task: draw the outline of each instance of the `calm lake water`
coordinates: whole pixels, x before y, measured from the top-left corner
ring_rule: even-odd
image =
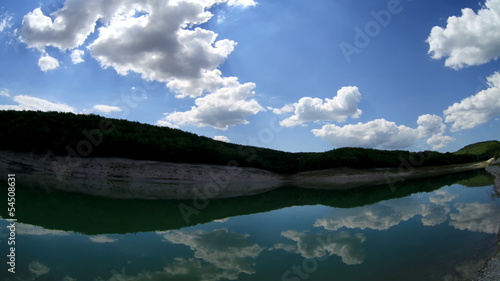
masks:
[[[179,201],[113,200],[77,194],[58,192],[34,183],[23,183],[22,175],[17,175],[16,214],[16,274],[7,273],[6,256],[7,243],[5,233],[8,222],[0,219],[1,280],[48,280],[52,281],[119,280],[339,280],[468,280],[492,252],[499,228],[500,202],[493,190],[493,178],[485,172],[476,172],[404,183],[392,188],[388,186],[372,187],[341,192],[284,188],[256,196],[203,202]],[[2,207],[1,218],[7,218],[6,208]],[[180,209],[193,211],[188,215],[182,215]],[[0,199],[6,203],[6,190]]]

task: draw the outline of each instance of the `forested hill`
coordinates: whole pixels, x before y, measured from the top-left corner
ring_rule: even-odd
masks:
[[[483,159],[487,159],[492,157],[499,158],[500,156],[500,141],[484,141],[486,142],[481,142],[473,144],[468,145],[457,151],[455,154],[462,155],[474,155],[478,158]]]
[[[404,151],[391,151],[357,148],[341,148],[321,153],[292,153],[262,148],[225,143],[176,129],[161,127],[124,120],[109,119],[96,115],[80,115],[69,113],[23,111],[0,111],[0,131],[3,135],[0,139],[0,150],[7,150],[40,153],[50,152],[57,155],[76,157],[118,157],[134,159],[189,163],[218,164],[222,165],[231,164],[242,166],[259,168],[280,173],[290,173],[339,167],[369,168],[376,167],[397,167],[407,163],[415,163],[419,166],[454,164],[484,160],[492,156],[488,154],[446,153],[427,151],[420,153]]]

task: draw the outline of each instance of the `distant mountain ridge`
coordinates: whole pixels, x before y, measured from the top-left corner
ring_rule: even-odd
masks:
[[[143,160],[150,160],[180,163],[230,165],[259,168],[278,173],[292,173],[341,167],[365,168],[384,167],[398,167],[402,165],[432,166],[465,163],[485,160],[499,154],[500,149],[498,140],[469,145],[454,153],[441,153],[433,151],[413,152],[398,150],[391,151],[361,148],[340,148],[320,153],[292,153],[263,148],[226,143],[176,129],[162,127],[125,120],[111,119],[96,115],[81,115],[69,113],[30,111],[0,111],[0,130],[4,136],[0,140],[0,149],[41,154],[46,153],[70,157],[116,157]]]

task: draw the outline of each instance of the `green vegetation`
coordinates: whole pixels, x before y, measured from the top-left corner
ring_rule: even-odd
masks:
[[[260,168],[279,173],[290,173],[339,167],[367,168],[380,167],[399,167],[407,168],[425,166],[465,163],[483,159],[484,154],[454,153],[442,153],[431,151],[419,152],[391,151],[357,148],[341,148],[321,153],[292,153],[262,148],[225,143],[176,129],[161,127],[123,120],[109,119],[95,115],[80,115],[68,113],[21,111],[0,111],[0,129],[4,137],[0,139],[0,149],[38,153],[52,153],[56,155],[75,157],[118,157],[134,159],[189,163],[218,164],[236,164],[240,166]]]
[[[454,153],[457,155],[474,155],[477,160],[486,160],[493,157],[497,159],[500,157],[500,141],[484,141],[486,142],[481,142],[469,145],[466,146]]]

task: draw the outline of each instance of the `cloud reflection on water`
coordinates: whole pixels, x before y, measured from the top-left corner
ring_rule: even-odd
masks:
[[[449,225],[461,230],[466,230],[474,232],[481,232],[493,234],[498,232],[500,225],[500,206],[488,203],[454,203],[452,202],[460,196],[444,190],[439,190],[432,193],[427,199],[418,197],[410,197],[385,201],[372,205],[349,209],[335,209],[333,213],[327,216],[320,218],[315,221],[314,226],[318,227],[322,227],[327,230],[338,230],[343,228],[356,229],[388,230],[404,221],[407,221],[417,216],[421,216],[421,223],[426,226],[435,226],[443,223],[449,220]]]
[[[500,206],[487,203],[457,203],[455,206],[459,213],[454,213],[450,215],[451,220],[450,225],[461,230],[466,230],[474,232],[482,232],[492,234],[498,233],[500,226]]]
[[[187,246],[194,251],[194,257],[199,260],[191,259],[177,259],[175,264],[166,267],[166,271],[173,274],[180,274],[190,272],[199,272],[203,270],[208,271],[202,274],[208,274],[211,276],[217,276],[214,272],[215,268],[225,270],[221,273],[221,278],[229,276],[236,278],[240,273],[253,274],[256,272],[254,268],[256,258],[264,249],[257,244],[248,241],[249,235],[230,232],[226,229],[217,229],[209,232],[201,230],[194,231],[190,233],[182,231],[171,232],[163,235],[164,239],[174,244],[182,244]],[[207,266],[200,264],[200,260],[204,261],[209,264]],[[187,268],[196,269],[195,271],[187,271]],[[220,280],[212,277],[208,280]]]
[[[331,233],[315,233],[303,232],[291,230],[288,230],[281,233],[282,236],[296,242],[298,244],[294,245],[279,243],[274,246],[274,249],[281,249],[286,251],[300,254],[303,258],[320,258],[326,256],[333,256],[333,255],[341,257],[343,263],[349,265],[362,264],[365,256],[365,253],[361,245],[366,239],[364,235],[359,233],[353,235],[346,231]]]

